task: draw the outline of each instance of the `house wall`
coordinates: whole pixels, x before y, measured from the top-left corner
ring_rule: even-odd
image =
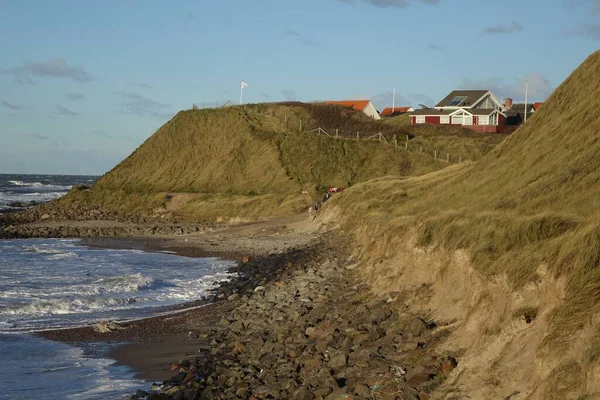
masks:
[[[440,124],[440,117],[438,116],[426,116],[425,119],[425,123],[430,124]]]
[[[372,118],[378,120],[382,118],[380,116],[376,109],[370,101],[363,111],[366,115]]]
[[[487,95],[481,102],[472,107],[474,109],[492,109],[498,106],[496,104],[493,100],[490,95]]]
[[[505,117],[501,114],[499,112],[498,117],[498,122],[499,132],[501,132],[504,128],[506,125],[506,121]]]

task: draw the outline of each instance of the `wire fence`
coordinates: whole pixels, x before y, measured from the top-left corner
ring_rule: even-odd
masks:
[[[194,110],[219,108],[232,106],[236,105],[236,104],[229,100],[224,100],[226,101],[217,101],[209,102],[193,103],[192,105],[192,109]]]
[[[266,113],[280,120],[289,128],[294,129],[293,124],[297,124],[299,132],[305,134],[322,135],[332,139],[347,140],[354,140],[377,141],[384,145],[393,146],[395,149],[413,152],[429,156],[436,160],[449,163],[463,163],[463,157],[459,155],[454,155],[442,152],[437,149],[412,142],[414,135],[407,134],[399,136],[398,134],[384,134],[383,131],[375,132],[356,131],[347,129],[317,127],[313,128],[304,121],[300,120],[296,121],[292,121],[287,115],[279,116],[274,113],[271,109],[267,109]],[[258,107],[254,110],[259,111]]]
[[[453,155],[449,153],[440,151],[432,146],[423,145],[423,143],[415,143],[413,135],[409,134],[402,135],[386,133],[382,131],[376,132],[368,132],[357,130],[344,129],[316,126],[311,126],[301,119],[293,118],[287,114],[277,115],[272,108],[268,108],[268,103],[262,104],[249,104],[239,105],[231,101],[228,100],[224,101],[220,101],[197,103],[193,103],[192,110],[221,108],[226,107],[239,107],[256,112],[261,112],[277,119],[290,129],[303,134],[321,135],[336,140],[354,140],[377,141],[384,145],[391,146],[398,150],[408,151],[432,157],[435,160],[450,163],[462,163],[465,159],[460,155]]]

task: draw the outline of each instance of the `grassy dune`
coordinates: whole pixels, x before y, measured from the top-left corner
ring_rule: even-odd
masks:
[[[345,222],[345,226],[353,230],[365,249],[373,248],[371,237],[378,236],[388,245],[378,249],[379,253],[393,252],[394,246],[412,237],[418,247],[440,251],[466,250],[480,277],[491,282],[502,275],[515,291],[545,279],[540,272],[548,270],[551,279],[559,279],[565,283],[565,294],[557,306],[546,310],[545,319],[548,325],[536,354],[540,357],[557,357],[562,362],[553,372],[552,379],[561,379],[556,385],[544,380],[548,393],[540,398],[567,398],[574,393],[587,394],[582,378],[597,366],[600,349],[598,337],[573,347],[575,339],[584,328],[598,331],[600,310],[600,120],[600,52],[595,52],[550,97],[543,108],[514,133],[476,163],[465,163],[430,174],[403,180],[388,177],[377,179],[357,185],[329,204],[327,209]],[[551,392],[569,379],[580,384],[575,390],[566,383],[562,391]],[[374,264],[366,267],[365,274],[376,274],[378,266]],[[344,220],[343,215],[361,216]]]
[[[162,127],[132,154],[104,176],[89,190],[75,191],[59,201],[57,205],[93,204],[107,210],[129,213],[154,215],[165,214],[169,217],[192,221],[227,220],[233,218],[252,219],[295,214],[303,210],[330,186],[346,187],[380,176],[407,176],[429,172],[446,166],[428,156],[405,151],[377,141],[355,140],[341,136],[337,139],[323,135],[311,134],[306,131],[319,126],[337,126],[343,131],[358,130],[371,133],[382,131],[391,137],[397,130],[383,126],[361,114],[337,107],[317,104],[282,103],[204,110],[182,111]]]

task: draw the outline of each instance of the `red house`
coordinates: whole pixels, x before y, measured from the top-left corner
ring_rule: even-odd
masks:
[[[411,125],[428,124],[459,126],[478,132],[487,133],[500,133],[504,129],[506,116],[504,105],[488,90],[455,90],[448,95],[433,108],[425,108],[417,110],[411,113]]]

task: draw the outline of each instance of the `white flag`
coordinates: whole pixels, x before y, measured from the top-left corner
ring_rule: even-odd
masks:
[[[246,82],[242,81],[241,83],[241,87],[242,89],[248,86],[248,84]]]

